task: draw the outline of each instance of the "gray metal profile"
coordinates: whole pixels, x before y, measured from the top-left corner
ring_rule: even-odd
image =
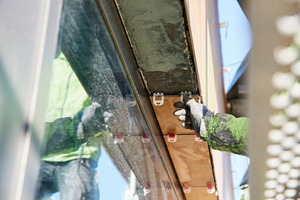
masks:
[[[44,124],[43,118],[46,106],[47,93],[49,84],[49,76],[56,46],[57,36],[61,7],[61,0],[47,1],[28,0],[30,1],[1,1],[0,6],[0,97],[0,158],[1,162],[0,167],[0,199],[13,199],[17,200],[22,199],[29,200],[34,199],[35,185],[37,180],[39,165],[39,154]]]

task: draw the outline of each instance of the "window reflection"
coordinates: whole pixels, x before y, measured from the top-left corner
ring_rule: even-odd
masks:
[[[46,117],[44,143],[41,155],[41,161],[39,186],[36,199],[48,199],[55,193],[59,192],[59,199],[100,199],[99,194],[99,178],[101,178],[101,173],[107,173],[100,171],[100,175],[97,167],[99,158],[101,154],[101,144],[103,144],[105,150],[119,170],[128,185],[123,199],[148,199],[149,193],[155,197],[161,193],[166,193],[165,189],[163,185],[167,178],[156,152],[153,149],[149,133],[144,129],[145,125],[142,121],[136,122],[134,117],[132,117],[132,112],[137,112],[136,102],[135,97],[131,94],[125,95],[125,98],[117,98],[122,94],[118,94],[114,96],[110,95],[101,102],[91,101],[68,62],[63,53],[60,53],[58,57],[53,61],[53,68],[52,72]],[[168,194],[165,195],[164,199],[168,199]],[[149,187],[157,189],[152,191]],[[108,107],[113,109],[107,110]]]
[[[58,58],[54,59],[50,87],[48,107],[46,115],[46,120],[44,142],[44,146],[41,157],[40,180],[41,181],[39,191],[37,195],[37,199],[44,199],[49,198],[54,192],[60,192],[60,199],[99,199],[98,182],[98,175],[96,172],[97,163],[101,152],[100,145],[100,141],[104,138],[108,137],[109,133],[105,127],[105,123],[111,115],[100,110],[101,105],[95,102],[91,102],[63,54],[62,52]]]
[[[44,136],[44,143],[41,153],[41,160],[39,181],[36,194],[36,199],[48,199],[58,192],[58,199],[70,199],[74,200],[81,199],[104,199],[112,195],[113,187],[118,187],[121,183],[115,182],[111,189],[99,191],[99,184],[109,183],[109,177],[116,173],[120,174],[127,187],[124,191],[124,199],[177,199],[172,189],[166,190],[164,184],[172,182],[169,179],[156,148],[151,138],[150,133],[130,86],[122,65],[108,31],[99,11],[96,1],[84,2],[77,0],[65,1],[58,48],[59,52],[53,62]],[[99,171],[99,160],[101,153],[110,158],[114,166],[107,171]],[[101,151],[101,146],[105,151]]]

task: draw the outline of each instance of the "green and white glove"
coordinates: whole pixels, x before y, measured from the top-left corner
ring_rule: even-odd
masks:
[[[205,105],[198,103],[192,98],[184,98],[182,102],[176,102],[174,106],[182,109],[174,111],[174,115],[178,117],[180,121],[185,122],[181,125],[185,128],[195,130],[202,140],[206,141],[212,149],[234,153],[242,155],[247,155],[248,143],[247,139],[249,119],[244,117],[237,118],[232,115],[228,114],[224,114],[214,113],[207,109]]]
[[[200,103],[198,103],[192,98],[185,97],[182,102],[176,102],[173,107],[179,108],[183,108],[179,110],[176,110],[173,114],[178,117],[179,121],[185,122],[181,126],[187,129],[195,130],[196,132],[200,137],[202,139],[205,139],[201,136],[206,133],[206,126],[204,120],[204,116],[213,116],[213,112],[209,111],[206,106]]]
[[[77,131],[77,135],[79,139],[87,138],[92,137],[96,134],[107,130],[108,123],[113,114],[107,111],[102,111],[100,103],[94,102],[90,106],[86,107],[82,112],[80,117],[81,121],[78,126]]]

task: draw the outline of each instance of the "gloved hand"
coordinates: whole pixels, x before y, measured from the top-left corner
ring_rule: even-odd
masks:
[[[81,119],[82,123],[84,123],[91,119],[94,116],[96,109],[101,107],[101,105],[99,103],[95,102],[93,102],[92,105],[89,106],[84,109],[82,113]]]
[[[78,126],[77,131],[78,138],[82,139],[84,138],[86,139],[93,136],[98,133],[107,130],[108,123],[113,114],[106,111],[103,112],[101,109],[101,105],[97,102],[93,102],[92,105],[89,106],[83,110],[81,117],[81,121]]]
[[[206,106],[200,103],[197,103],[194,99],[190,98],[184,98],[182,102],[176,102],[174,106],[182,109],[174,111],[174,115],[178,117],[180,121],[185,122],[181,125],[185,128],[195,130],[202,140],[206,141],[210,148],[218,150],[225,151],[242,155],[247,155],[247,149],[248,143],[247,138],[248,131],[249,119],[244,117],[236,118],[232,115],[228,114],[215,114],[209,110],[208,110]]]
[[[175,102],[174,107],[178,108],[182,108],[182,109],[174,111],[173,115],[178,116],[179,121],[185,122],[181,126],[187,129],[195,130],[197,134],[201,137],[201,133],[205,133],[206,132],[206,128],[204,120],[204,116],[208,114],[212,116],[214,116],[212,112],[208,110],[206,106],[200,103],[198,103],[192,98],[185,97],[182,102]]]

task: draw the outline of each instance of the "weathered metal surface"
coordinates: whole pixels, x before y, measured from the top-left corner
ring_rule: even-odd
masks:
[[[175,94],[186,90],[195,93],[198,91],[197,84],[192,56],[190,49],[188,38],[187,24],[185,20],[185,14],[183,3],[178,0],[133,1],[127,0],[116,0],[119,11],[132,46],[133,51],[142,74],[147,88],[150,93],[157,92],[162,92],[168,94]]]

